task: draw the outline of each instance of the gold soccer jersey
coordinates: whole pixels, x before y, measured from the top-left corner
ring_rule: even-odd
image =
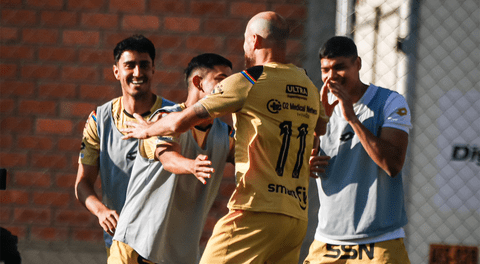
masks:
[[[213,93],[200,101],[213,118],[225,113],[233,113],[234,127],[236,131],[236,138],[235,156],[237,185],[228,205],[230,209],[249,210],[284,214],[302,219],[307,219],[307,199],[309,176],[309,159],[312,147],[315,127],[319,116],[325,117],[318,90],[308,77],[304,70],[291,64],[269,63],[263,66],[256,66],[239,73],[232,75],[217,85]]]

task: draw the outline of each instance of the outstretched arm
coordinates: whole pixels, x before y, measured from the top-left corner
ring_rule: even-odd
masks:
[[[144,139],[154,136],[170,136],[184,132],[194,126],[203,122],[210,117],[207,111],[203,106],[203,105],[197,102],[196,104],[180,112],[171,113],[161,118],[155,122],[148,122],[142,119],[138,114],[133,114],[137,121],[138,122],[126,122],[128,127],[121,130],[125,135],[123,139],[135,138]]]

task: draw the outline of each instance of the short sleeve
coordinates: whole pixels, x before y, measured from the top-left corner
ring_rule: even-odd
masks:
[[[384,112],[385,114],[385,118],[383,127],[390,127],[394,128],[399,129],[408,133],[412,127],[411,120],[411,113],[407,103],[404,97],[395,92],[390,95],[385,104]]]
[[[92,111],[89,116],[87,120],[84,128],[79,158],[79,163],[87,165],[98,165],[98,161],[100,149],[100,140],[98,134],[97,125],[97,121],[96,112]]]
[[[227,113],[233,113],[238,111],[243,107],[249,92],[263,71],[263,67],[259,66],[256,66],[236,74],[234,74],[225,79],[217,85],[211,95],[209,95],[199,101],[205,108],[211,117],[217,117]]]

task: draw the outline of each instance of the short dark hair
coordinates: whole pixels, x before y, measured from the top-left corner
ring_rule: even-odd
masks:
[[[189,63],[186,69],[184,70],[185,78],[186,83],[188,84],[188,80],[194,70],[201,68],[205,68],[212,69],[216,66],[227,66],[232,69],[232,63],[227,59],[220,55],[213,53],[205,53],[192,58],[192,59]]]
[[[319,56],[320,60],[324,58],[347,57],[358,58],[357,48],[353,40],[347,37],[343,36],[336,36],[331,38],[320,48],[319,52]]]
[[[118,63],[123,52],[128,51],[136,51],[140,53],[148,53],[153,63],[156,55],[156,51],[153,43],[149,39],[142,35],[134,35],[130,37],[123,40],[116,45],[113,52],[115,63]]]

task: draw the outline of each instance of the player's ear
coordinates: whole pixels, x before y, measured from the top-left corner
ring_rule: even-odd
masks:
[[[362,62],[360,57],[358,57],[355,59],[355,63],[354,61],[356,68],[357,66],[357,68],[359,72],[362,66]]]
[[[113,73],[116,79],[119,80],[119,69],[117,65],[115,63],[113,66]]]
[[[262,47],[264,39],[260,36],[256,34],[254,34],[253,37],[253,43],[254,41],[253,45],[254,49],[260,49]]]
[[[198,75],[196,75],[192,78],[192,82],[195,87],[199,90],[203,92],[203,88],[202,81],[203,78]]]

